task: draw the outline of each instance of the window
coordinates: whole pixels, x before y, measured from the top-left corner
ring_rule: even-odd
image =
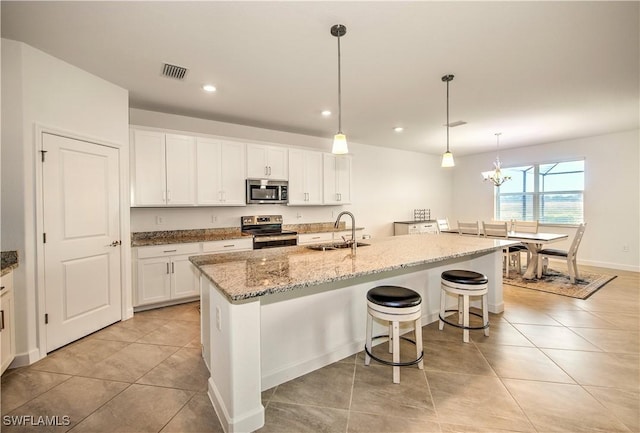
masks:
[[[496,189],[496,205],[495,212],[497,220],[537,220],[542,224],[581,224],[584,220],[583,201],[584,191],[584,160],[538,164],[502,169],[504,175],[508,175],[512,178]]]

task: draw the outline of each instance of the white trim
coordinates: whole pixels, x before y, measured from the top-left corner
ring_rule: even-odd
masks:
[[[35,183],[35,201],[34,205],[36,217],[35,237],[35,299],[37,344],[38,348],[29,352],[28,360],[30,364],[46,356],[46,336],[44,318],[46,307],[44,289],[45,285],[44,272],[44,250],[42,241],[44,230],[43,195],[42,184],[43,180],[42,165],[40,161],[42,146],[42,135],[46,133],[71,139],[85,141],[117,149],[119,154],[120,211],[121,269],[121,321],[133,317],[131,278],[131,253],[128,178],[129,174],[129,154],[128,143],[118,143],[60,128],[46,125],[36,122],[34,126],[34,167]],[[35,351],[39,354],[36,358],[31,353]]]

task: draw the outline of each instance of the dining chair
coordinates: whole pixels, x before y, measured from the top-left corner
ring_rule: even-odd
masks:
[[[539,223],[537,220],[531,221],[525,221],[515,220],[513,223],[513,232],[532,233],[538,233]]]
[[[472,222],[464,222],[458,221],[458,230],[459,234],[469,234],[479,236],[480,234],[480,229],[478,221]]]
[[[496,238],[501,238],[508,239],[508,223],[505,221],[488,223],[483,221],[483,233],[485,237]],[[514,249],[512,251],[511,247],[503,248],[503,270],[507,276],[512,263],[519,273],[522,272],[520,256],[520,250]]]
[[[450,226],[449,223],[448,218],[443,218],[445,219],[436,219],[439,233],[440,232],[448,230],[450,230]]]
[[[512,229],[514,232],[529,233],[538,233],[539,225],[538,220],[528,221],[518,220],[514,220],[512,225]],[[531,253],[528,249],[523,243],[518,245],[511,248],[516,249],[527,253],[527,259],[526,263],[528,267],[531,257]]]
[[[543,262],[544,258],[553,257],[559,257],[566,258],[568,271],[570,277],[570,281],[573,285],[579,276],[577,265],[577,252],[586,228],[586,223],[584,223],[579,225],[573,240],[568,250],[548,249],[543,249],[538,252],[538,258],[537,277],[541,279],[543,272]]]

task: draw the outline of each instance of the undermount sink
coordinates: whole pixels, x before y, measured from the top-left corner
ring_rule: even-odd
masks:
[[[314,245],[311,245],[306,247],[306,248],[318,251],[334,250],[337,249],[351,248],[351,244],[342,243],[337,244]],[[365,246],[369,246],[371,244],[361,242],[357,242],[357,247]]]

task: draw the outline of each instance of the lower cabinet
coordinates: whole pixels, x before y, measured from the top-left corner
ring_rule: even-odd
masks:
[[[253,249],[253,242],[251,237],[245,238],[197,243],[171,244],[153,246],[137,247],[133,249],[134,267],[134,308],[138,310],[163,306],[181,302],[191,298],[195,299],[200,295],[199,280],[200,274],[190,261],[189,257],[202,254],[221,253],[235,251],[247,251]]]
[[[11,271],[0,278],[0,285],[2,288],[0,292],[0,355],[1,369],[0,374],[4,372],[9,366],[15,357],[15,338],[14,315],[13,280],[13,272]]]
[[[332,232],[325,232],[321,233],[307,233],[298,235],[298,245],[316,244],[327,243],[332,243],[334,239]]]
[[[200,254],[200,243],[191,243],[189,244],[178,244],[144,247],[137,247],[137,256],[135,262],[137,279],[134,292],[134,307],[149,305],[198,296],[199,292],[199,273],[189,260],[190,256]]]

